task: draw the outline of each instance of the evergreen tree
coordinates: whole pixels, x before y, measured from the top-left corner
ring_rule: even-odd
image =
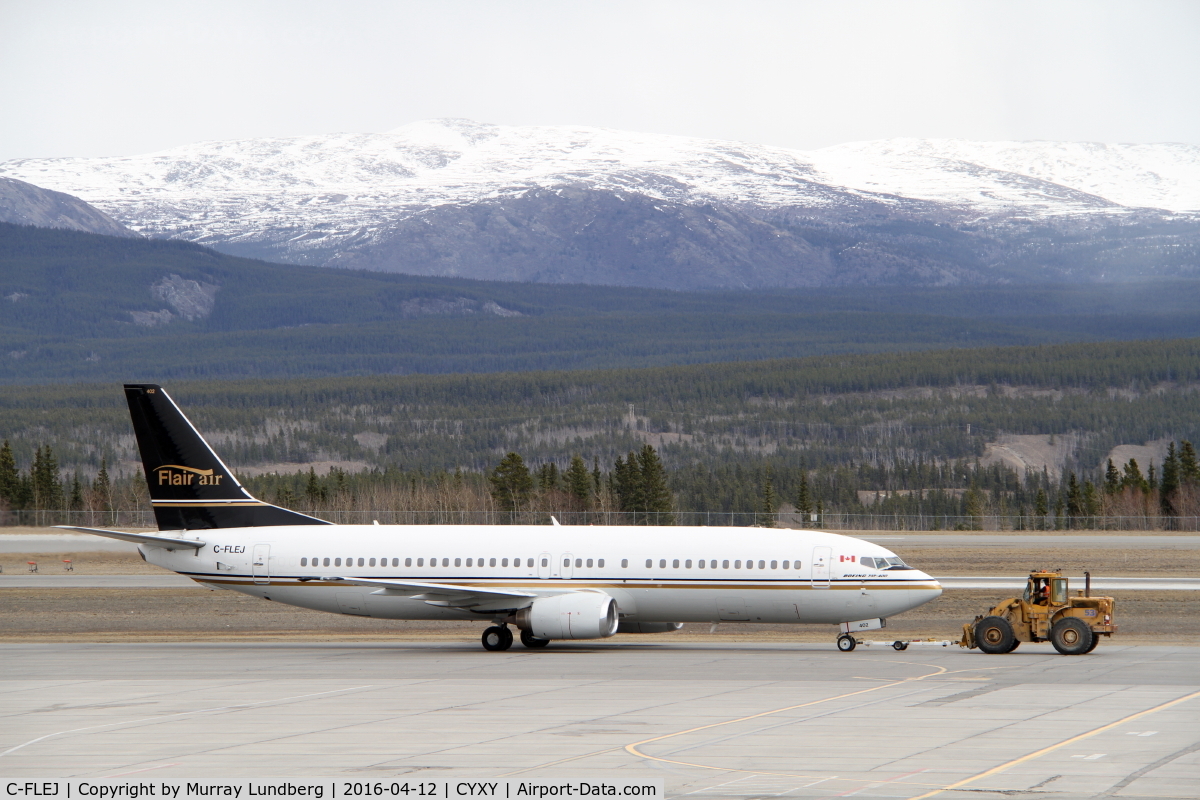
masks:
[[[1150,491],[1149,484],[1141,472],[1136,459],[1131,458],[1123,468],[1123,473],[1122,483],[1123,487],[1146,493]]]
[[[776,515],[779,505],[778,497],[773,486],[772,471],[769,466],[765,472],[762,494],[761,517],[760,523],[765,527],[776,527]]]
[[[568,492],[581,504],[587,505],[592,493],[592,477],[589,473],[585,463],[581,456],[577,454],[572,456],[572,460],[565,474],[565,478]]]
[[[19,473],[16,466],[10,442],[6,439],[0,449],[0,502],[6,504],[8,508],[17,508],[23,505],[21,501],[21,482]]]
[[[644,501],[636,454],[631,451],[626,458],[617,457],[610,477],[611,489],[619,510],[628,513],[635,513],[644,510]]]
[[[311,507],[315,507],[317,503],[322,503],[327,499],[326,490],[316,474],[314,467],[310,466],[305,489],[305,496]]]
[[[1075,527],[1078,521],[1084,514],[1084,506],[1081,488],[1074,472],[1069,472],[1068,485],[1066,495],[1066,505],[1065,510],[1067,521],[1069,527]]]
[[[811,516],[813,513],[813,505],[806,472],[802,467],[799,479],[799,486],[797,492],[795,503],[796,509],[800,517],[802,527],[806,527],[811,521]]]
[[[1163,516],[1176,516],[1176,509],[1174,503],[1177,491],[1180,486],[1180,464],[1174,441],[1169,444],[1167,455],[1162,465],[1160,496],[1160,506]]]
[[[1034,509],[1034,513],[1037,518],[1037,529],[1044,530],[1046,526],[1046,518],[1049,513],[1049,502],[1045,489],[1039,486],[1035,499]]]
[[[73,477],[68,508],[74,511],[82,510],[84,505],[83,489],[78,470],[75,470]]]
[[[651,445],[646,444],[637,455],[637,470],[640,474],[644,509],[651,524],[666,525],[674,524],[674,519],[670,513],[672,509],[672,498],[667,483],[665,470],[657,453]]]
[[[31,468],[31,484],[35,509],[50,510],[57,510],[62,508],[64,500],[62,486],[60,481],[58,464],[51,447],[47,445],[36,450],[33,464]]]
[[[107,471],[106,459],[102,457],[101,465],[98,473],[92,484],[92,491],[96,502],[102,512],[107,512],[111,509],[112,491],[111,483],[109,475]]]
[[[1200,464],[1198,464],[1196,451],[1192,443],[1187,440],[1182,440],[1179,455],[1180,469],[1180,484],[1200,485]]]
[[[1107,462],[1107,467],[1105,473],[1104,490],[1105,494],[1111,496],[1116,494],[1120,491],[1122,484],[1120,474],[1116,468],[1111,458]]]
[[[519,511],[527,505],[533,489],[533,481],[528,469],[520,455],[514,452],[509,452],[488,476],[492,496],[500,509],[507,512]]]
[[[1102,508],[1101,500],[1096,486],[1090,481],[1086,481],[1083,486],[1083,507],[1084,513],[1088,520],[1087,527],[1091,528],[1095,526],[1095,518],[1101,514]]]
[[[555,462],[548,462],[540,466],[537,471],[537,480],[539,488],[543,493],[549,493],[559,488],[559,473]]]
[[[592,476],[594,485],[593,490],[598,497],[603,489],[603,479],[598,456],[594,456]]]
[[[972,485],[968,490],[964,498],[964,514],[967,518],[963,527],[969,530],[982,530],[982,519],[984,511],[982,494],[976,486]]]

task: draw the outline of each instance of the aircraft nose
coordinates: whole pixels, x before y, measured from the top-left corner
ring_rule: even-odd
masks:
[[[942,595],[943,591],[942,585],[934,578],[926,573],[918,571],[918,578],[923,582],[922,591],[924,598],[921,602],[928,602],[936,599]]]

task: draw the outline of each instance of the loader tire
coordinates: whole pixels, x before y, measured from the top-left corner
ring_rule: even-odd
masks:
[[[975,637],[977,646],[982,652],[990,654],[1003,654],[1011,651],[1015,637],[1010,623],[1004,617],[990,616],[979,621],[975,627]]]
[[[1009,653],[1016,651],[1020,644],[1020,640],[1016,639],[1014,635],[1014,639],[1012,644],[1008,650]]]
[[[1062,655],[1078,655],[1085,654],[1090,651],[1095,637],[1089,625],[1076,617],[1064,617],[1055,622],[1051,630],[1051,641],[1056,650]]]

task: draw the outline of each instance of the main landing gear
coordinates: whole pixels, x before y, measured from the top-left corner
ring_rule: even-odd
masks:
[[[512,645],[514,637],[510,629],[505,625],[498,625],[486,628],[482,635],[482,644],[485,649],[489,651],[503,651],[509,649]]]
[[[506,624],[490,626],[483,633],[481,641],[484,648],[489,651],[506,651],[512,646],[514,639],[513,634]],[[520,640],[523,646],[530,649],[544,648],[550,643],[550,639],[543,639],[535,637],[527,630],[520,630]]]
[[[550,643],[550,639],[541,639],[533,636],[531,632],[523,629],[520,633],[520,640],[523,646],[530,649],[544,648]]]

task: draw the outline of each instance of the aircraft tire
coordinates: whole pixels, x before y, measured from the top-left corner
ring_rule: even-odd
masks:
[[[837,646],[840,651],[845,652],[849,652],[854,650],[857,644],[855,638],[849,634],[840,634],[837,640]]]
[[[1082,655],[1090,651],[1095,637],[1090,627],[1083,621],[1075,617],[1064,617],[1055,622],[1051,630],[1051,641],[1056,650],[1062,655]]]
[[[523,646],[530,649],[537,649],[546,647],[550,643],[550,639],[543,639],[534,637],[530,631],[523,629],[520,633],[520,640]]]
[[[505,626],[492,626],[484,630],[481,638],[482,644],[485,649],[489,651],[503,651],[509,649],[513,642],[513,636],[510,630]]]
[[[1015,638],[1011,625],[1005,618],[994,616],[989,616],[978,622],[975,628],[975,637],[978,648],[984,653],[993,654],[1002,654],[1010,652]]]

